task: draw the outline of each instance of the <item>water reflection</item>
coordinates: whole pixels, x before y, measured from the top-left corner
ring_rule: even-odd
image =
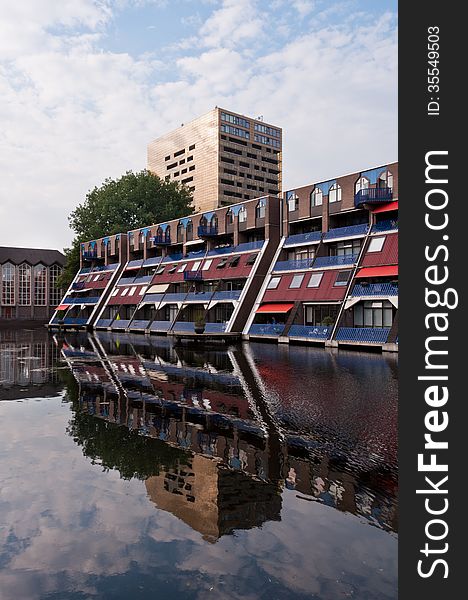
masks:
[[[281,494],[284,488],[293,489],[303,497],[367,519],[371,524],[390,531],[397,530],[396,495],[395,428],[388,416],[383,421],[380,403],[366,403],[365,414],[357,414],[351,385],[338,397],[339,371],[345,363],[346,379],[356,362],[351,355],[330,355],[320,350],[318,356],[324,357],[312,374],[316,396],[305,397],[296,366],[296,381],[286,360],[276,362],[263,353],[259,365],[249,348],[234,347],[228,350],[204,350],[173,346],[164,338],[145,339],[138,336],[100,334],[95,337],[85,335],[57,340],[76,380],[77,409],[69,430],[85,454],[106,467],[118,469],[123,477],[135,476],[144,479],[149,496],[158,507],[171,512],[212,541],[236,529],[247,529],[281,517]],[[378,370],[377,376],[381,378],[383,362],[372,359]],[[363,387],[359,379],[356,383],[362,403]],[[294,402],[297,394],[302,398],[299,406]],[[96,425],[98,419],[106,422],[105,426]],[[373,430],[371,440],[366,435]]]

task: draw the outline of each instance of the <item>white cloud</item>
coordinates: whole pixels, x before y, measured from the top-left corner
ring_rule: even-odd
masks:
[[[284,187],[289,188],[396,159],[396,28],[394,15],[383,15],[374,23],[364,16],[357,20],[352,12],[330,24],[325,17],[311,20],[307,27],[289,28],[282,15],[253,0],[226,0],[213,6],[194,39],[182,40],[166,49],[152,45],[146,54],[135,55],[103,49],[112,23],[118,15],[118,6],[135,4],[134,0],[66,0],[59,3],[47,0],[28,3],[13,1],[0,2],[0,163],[3,167],[0,182],[0,244],[62,248],[73,236],[67,226],[67,215],[84,197],[87,190],[101,183],[106,176],[117,177],[128,169],[139,170],[145,166],[147,141],[219,105],[249,115],[263,114],[265,120],[284,127]],[[312,3],[297,0],[295,9],[306,15]],[[343,4],[328,6],[331,12],[344,11]]]

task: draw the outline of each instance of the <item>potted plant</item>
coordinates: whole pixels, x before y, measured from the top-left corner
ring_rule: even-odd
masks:
[[[334,323],[334,319],[329,315],[328,315],[324,317],[322,321],[322,325],[325,326],[329,327],[333,325]]]
[[[199,317],[195,320],[194,325],[194,327],[195,333],[200,334],[204,333],[205,329],[206,323],[203,317]]]

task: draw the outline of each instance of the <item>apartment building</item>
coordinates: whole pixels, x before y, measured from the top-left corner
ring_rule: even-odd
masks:
[[[266,195],[278,195],[281,191],[282,165],[282,129],[276,126],[217,107],[206,114],[180,126],[175,130],[154,140],[148,145],[147,169],[165,180],[181,182],[189,187],[193,196],[193,204],[196,211],[206,211]]]

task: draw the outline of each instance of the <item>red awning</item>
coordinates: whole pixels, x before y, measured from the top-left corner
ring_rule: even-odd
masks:
[[[398,276],[398,265],[391,266],[385,266],[369,267],[363,268],[356,274],[356,278],[378,277],[391,276]]]
[[[278,303],[276,304],[264,304],[258,309],[257,309],[256,313],[287,313],[293,308],[294,304],[292,303]]]
[[[56,311],[59,311],[68,309],[70,305],[68,304],[63,304],[59,305],[56,309]]]
[[[383,205],[376,208],[372,211],[374,214],[379,213],[386,212],[394,210],[398,210],[398,201],[394,201]]]

